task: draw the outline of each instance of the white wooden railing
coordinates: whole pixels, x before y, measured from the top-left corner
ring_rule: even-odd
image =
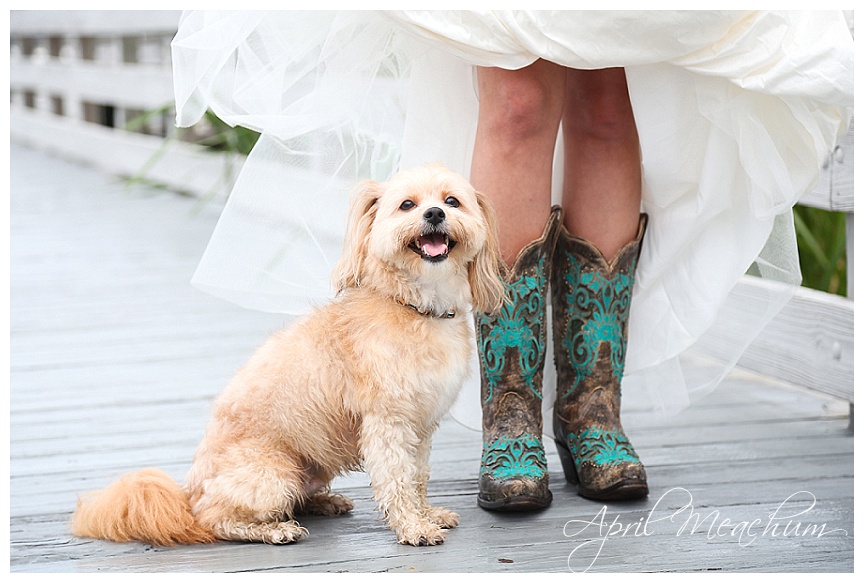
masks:
[[[148,180],[200,196],[227,196],[241,165],[240,160],[226,161],[226,155],[216,155],[188,142],[207,134],[209,129],[204,123],[189,131],[178,132],[174,127],[173,88],[169,42],[176,32],[181,11],[14,11],[10,12],[10,78],[11,100],[10,131],[12,141],[46,150],[117,175],[138,177],[145,168]],[[133,131],[124,130],[125,125],[145,113],[162,109],[163,113],[151,117],[147,123]],[[178,139],[165,140],[170,135]]]
[[[817,187],[799,202],[803,205],[845,213],[846,219],[847,281],[847,296],[843,297],[799,287],[790,301],[741,358],[740,365],[768,375],[842,398],[854,405],[854,202],[854,124],[849,131],[841,138],[829,160],[825,162]],[[744,285],[760,285],[760,283],[745,279]]]
[[[10,16],[11,141],[47,150],[117,175],[134,176],[148,165],[148,179],[198,195],[228,194],[241,164],[227,164],[224,158],[179,139],[166,142],[165,136],[173,131],[173,96],[169,43],[175,32],[180,13],[176,11],[11,11]],[[801,204],[847,213],[848,270],[848,299],[800,288],[789,303],[740,360],[741,365],[772,376],[840,397],[853,403],[853,213],[854,141],[850,130],[827,161],[818,186]],[[124,123],[144,112],[166,107],[165,111],[136,132],[124,130]],[[748,291],[766,285],[764,281],[745,278],[739,287],[741,302],[747,302]],[[704,345],[711,348],[711,338]],[[207,133],[206,127],[195,130]]]

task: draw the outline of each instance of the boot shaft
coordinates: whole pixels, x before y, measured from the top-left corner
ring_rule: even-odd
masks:
[[[562,227],[555,250],[552,279],[554,355],[558,380],[556,415],[568,420],[574,419],[576,401],[600,387],[605,387],[607,405],[617,412],[620,408],[620,386],[623,375],[627,344],[629,313],[636,268],[648,217],[642,214],[636,238],[622,248],[610,263],[591,242],[571,235]]]
[[[547,296],[552,256],[560,227],[560,210],[556,207],[552,212],[542,237],[525,246],[511,267],[501,264],[500,276],[508,293],[508,298],[501,310],[493,314],[478,314],[476,320],[477,340],[481,366],[481,400],[484,410],[484,420],[502,416],[513,416],[516,424],[533,421],[528,419],[518,420],[526,414],[522,409],[530,410],[529,417],[539,416],[542,397],[542,385],[546,346],[546,328]],[[504,406],[503,400],[511,401]]]

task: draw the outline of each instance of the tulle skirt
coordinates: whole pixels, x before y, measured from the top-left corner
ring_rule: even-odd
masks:
[[[787,298],[774,292],[755,293],[743,311],[727,301],[744,272],[792,284],[801,281],[790,208],[814,186],[820,169],[851,117],[853,100],[853,42],[842,12],[580,12],[418,12],[185,12],[172,45],[178,126],[192,126],[209,107],[224,121],[263,133],[245,164],[192,282],[203,290],[252,309],[299,314],[330,297],[329,274],[341,250],[351,186],[363,178],[387,180],[398,168],[439,161],[468,176],[477,119],[476,65],[519,69],[540,58],[574,68],[625,67],[643,158],[643,210],[651,215],[634,288],[624,386],[626,395],[645,396],[656,406],[674,411],[713,386]],[[689,364],[708,331],[726,347],[716,370]],[[458,417],[479,427],[479,377],[475,376],[456,407]],[[553,201],[560,199],[560,156],[556,156]],[[545,386],[554,387],[550,365]]]

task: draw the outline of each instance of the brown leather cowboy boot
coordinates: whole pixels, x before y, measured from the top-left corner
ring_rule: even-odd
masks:
[[[640,498],[649,494],[645,470],[630,442],[623,432],[620,420],[621,383],[627,344],[627,327],[634,276],[648,217],[642,214],[636,239],[624,246],[610,263],[591,242],[570,235],[562,226],[555,252],[552,285],[554,352],[558,380],[553,427],[557,449],[568,481],[578,485],[580,496],[601,500]]]
[[[477,343],[480,357],[482,410],[483,414],[483,450],[480,469],[478,503],[483,509],[503,511],[520,511],[542,509],[550,504],[552,496],[548,488],[548,469],[542,439],[542,383],[546,346],[546,316],[548,282],[553,250],[560,226],[561,211],[557,206],[552,212],[541,238],[523,247],[512,267],[501,266],[501,278],[508,291],[509,300],[498,313],[478,314],[476,320]]]

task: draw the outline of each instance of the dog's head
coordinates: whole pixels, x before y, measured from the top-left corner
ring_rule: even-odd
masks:
[[[467,280],[471,296],[469,300],[476,310],[487,312],[497,310],[503,302],[504,290],[498,276],[499,255],[496,223],[491,206],[485,196],[478,192],[460,175],[439,165],[428,165],[400,172],[388,182],[364,181],[355,190],[343,252],[333,274],[333,283],[338,291],[363,285],[382,286],[382,280],[390,277],[401,282],[440,282],[439,291],[452,282],[454,289]]]

